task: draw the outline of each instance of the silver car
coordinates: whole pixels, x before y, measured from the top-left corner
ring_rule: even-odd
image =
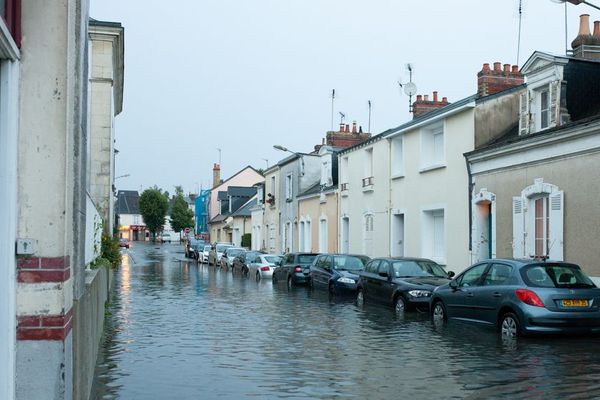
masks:
[[[211,265],[217,266],[221,266],[220,262],[224,251],[228,248],[233,247],[233,245],[229,243],[216,243],[211,249],[209,253],[208,264]]]
[[[205,245],[199,257],[199,261],[203,263],[208,263],[209,259],[209,254],[212,248],[212,246],[210,245]]]
[[[220,266],[225,269],[234,267],[233,266],[233,262],[234,258],[246,251],[244,248],[238,247],[229,247],[224,250],[220,259]]]
[[[282,259],[282,256],[274,254],[257,254],[252,260],[248,260],[247,264],[249,269],[248,276],[253,277],[258,281],[264,278],[271,278],[274,270],[277,265],[279,265]]]

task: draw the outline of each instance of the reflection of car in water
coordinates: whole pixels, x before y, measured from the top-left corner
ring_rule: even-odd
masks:
[[[496,327],[503,337],[511,337],[531,333],[577,333],[600,332],[600,290],[585,274],[578,265],[562,262],[531,260],[494,259],[480,262],[472,266],[449,283],[435,290],[432,297],[432,315],[436,323],[452,320],[472,322],[479,324]]]

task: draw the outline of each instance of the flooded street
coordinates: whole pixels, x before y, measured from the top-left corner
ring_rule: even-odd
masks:
[[[131,249],[124,252],[123,263],[117,273],[96,372],[92,399],[126,399],[355,398],[383,399],[403,397],[416,398],[589,398],[600,396],[600,337],[531,338],[505,343],[491,330],[456,323],[434,328],[427,315],[415,313],[398,319],[392,310],[368,305],[360,310],[351,299],[332,299],[327,294],[300,287],[290,291],[283,285],[274,287],[270,281],[260,282],[185,259],[182,246],[132,243]]]

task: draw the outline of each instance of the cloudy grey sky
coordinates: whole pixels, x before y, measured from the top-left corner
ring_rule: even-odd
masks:
[[[330,94],[333,87],[337,93],[335,112],[344,111],[348,121],[355,120],[366,128],[369,100],[373,102],[372,132],[377,133],[409,120],[408,98],[399,91],[397,80],[407,81],[406,62],[415,67],[414,80],[421,95],[437,90],[452,102],[476,93],[476,75],[484,62],[517,63],[518,0],[422,0],[416,1],[376,0],[92,0],[91,18],[121,22],[125,28],[125,87],[123,112],[117,119],[117,175],[131,174],[117,181],[118,189],[138,189],[156,185],[172,192],[174,185],[182,184],[187,192],[211,185],[213,163],[218,161],[217,147],[222,149],[222,177],[226,178],[248,164],[261,168],[284,157],[272,145],[280,144],[297,151],[309,151],[321,141],[330,126]],[[524,0],[520,66],[535,49],[564,55],[564,6],[548,0]],[[600,14],[586,5],[568,5],[568,43],[576,36],[579,13],[590,13],[594,21]]]

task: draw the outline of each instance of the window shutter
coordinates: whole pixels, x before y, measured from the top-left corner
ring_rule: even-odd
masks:
[[[524,251],[524,241],[525,237],[524,232],[524,203],[523,198],[519,197],[513,197],[513,258],[522,258],[525,256]]]
[[[555,81],[550,84],[550,112],[549,127],[553,127],[557,125],[557,121],[559,121],[559,112],[560,108],[559,103],[560,95],[560,81]]]
[[[520,101],[519,124],[519,135],[525,135],[529,133],[529,99],[528,92],[527,90],[520,95]]]
[[[549,256],[551,260],[563,261],[563,248],[564,236],[563,232],[564,228],[564,191],[560,191],[550,195],[549,226]]]

